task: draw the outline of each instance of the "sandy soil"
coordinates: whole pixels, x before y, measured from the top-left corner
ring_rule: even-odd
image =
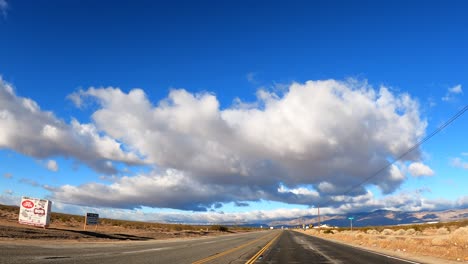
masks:
[[[320,237],[373,251],[406,259],[409,259],[426,263],[442,264],[457,263],[468,263],[468,227],[461,227],[453,230],[447,228],[433,229],[428,229],[421,232],[416,232],[410,229],[406,230],[402,229],[395,231],[386,229],[381,232],[375,230],[357,231],[320,230],[315,230],[299,231],[306,234]]]

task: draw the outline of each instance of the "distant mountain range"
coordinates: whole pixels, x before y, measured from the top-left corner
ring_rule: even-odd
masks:
[[[353,217],[353,226],[357,227],[372,226],[395,225],[410,224],[430,222],[436,222],[455,221],[464,219],[468,219],[468,209],[452,209],[454,210],[436,211],[406,212],[386,210],[378,210],[371,212],[366,212],[343,215],[325,215],[320,217],[320,223],[331,226],[346,227],[350,225],[350,221],[347,217]],[[317,215],[313,217],[303,217],[295,219],[287,219],[278,221],[274,221],[263,224],[266,226],[300,226],[303,224],[312,224],[317,225],[318,221]]]

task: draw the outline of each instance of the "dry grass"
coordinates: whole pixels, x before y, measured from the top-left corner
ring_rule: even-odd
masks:
[[[376,249],[381,249],[402,252],[411,256],[428,256],[447,260],[468,262],[468,220],[454,222],[423,225],[419,225],[375,227],[360,228],[356,230],[351,231],[347,229],[321,230],[310,230],[305,232],[309,234],[341,241],[346,243],[358,245]]]

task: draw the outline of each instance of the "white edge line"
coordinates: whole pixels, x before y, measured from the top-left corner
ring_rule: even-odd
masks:
[[[420,262],[416,262],[409,260],[396,257],[392,256],[377,252],[353,246],[354,248],[371,253],[378,255],[384,256],[388,258],[394,259],[402,261],[409,263],[416,264],[421,264]]]
[[[421,264],[423,263],[417,262],[416,262],[409,260],[392,256],[374,251],[366,249],[352,245],[343,243],[339,243],[356,249],[359,250],[374,254],[382,256],[389,258],[398,260],[403,261],[408,263],[417,264]],[[332,241],[330,242],[334,242],[336,243],[338,242]],[[330,241],[329,239],[328,241]]]
[[[145,249],[141,250],[129,251],[122,252],[122,254],[126,254],[139,253],[155,251],[159,251],[164,250],[171,249],[174,247],[163,247],[161,248]]]

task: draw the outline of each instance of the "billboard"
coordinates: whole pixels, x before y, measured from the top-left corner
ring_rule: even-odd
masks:
[[[22,197],[20,206],[19,219],[19,224],[24,224],[45,227],[49,227],[50,219],[52,203],[51,201],[42,199],[26,197]]]

